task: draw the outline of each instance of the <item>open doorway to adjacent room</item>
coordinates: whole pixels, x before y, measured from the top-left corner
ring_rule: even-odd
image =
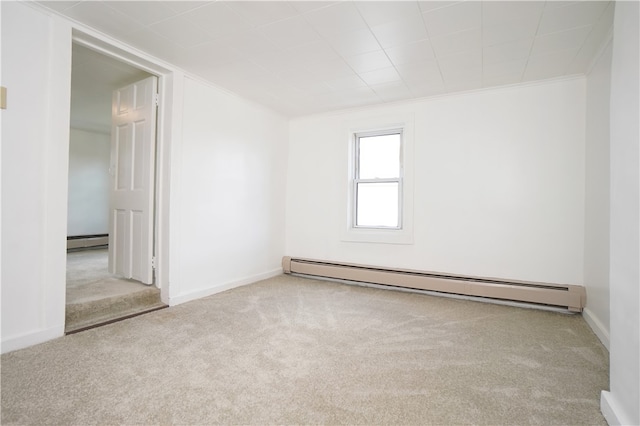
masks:
[[[157,79],[149,73],[74,42],[72,52],[71,111],[70,129],[67,235],[66,313],[65,332],[70,333],[164,307],[160,299],[160,290],[154,285],[151,265],[154,246],[153,237],[154,175],[156,123],[154,119],[151,127],[143,127],[138,116],[131,119],[133,136],[125,136],[125,125],[112,121],[112,115],[123,109],[140,110],[136,97],[142,98],[142,92],[153,90],[154,100],[157,92]],[[114,208],[114,199],[123,198],[113,192],[119,188],[137,189],[143,173],[149,178],[146,195],[131,190],[126,196],[127,203],[144,204],[144,208]],[[143,246],[143,257],[149,259],[149,269],[145,278],[135,263],[145,262],[138,253],[130,256],[123,252],[130,245],[138,251]],[[150,159],[143,169],[134,164],[143,153],[140,142],[136,138],[145,132],[150,150],[144,153]],[[153,85],[140,86],[137,82],[155,80]],[[140,228],[147,228],[148,239],[140,236]],[[140,212],[144,209],[148,224],[144,225]],[[127,179],[131,181],[131,185],[123,183]],[[148,200],[138,200],[142,196]]]

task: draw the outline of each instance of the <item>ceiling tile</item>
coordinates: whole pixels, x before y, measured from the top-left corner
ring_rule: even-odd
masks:
[[[342,2],[323,9],[317,10],[304,15],[305,19],[314,27],[319,34],[326,37],[368,28],[367,26],[352,2]]]
[[[334,91],[327,84],[322,81],[318,81],[312,78],[308,78],[305,76],[300,76],[300,74],[296,80],[288,78],[286,82],[296,89],[304,96],[313,96],[331,92]]]
[[[402,81],[400,76],[394,67],[389,67],[373,71],[361,73],[359,75],[365,83],[369,86]]]
[[[356,74],[352,69],[343,59],[338,59],[340,60],[321,62],[316,64],[311,67],[311,70],[318,78],[329,79],[327,80],[353,76]]]
[[[533,56],[561,50],[576,49],[576,50],[582,46],[592,28],[593,27],[584,27],[576,28],[566,31],[540,36],[535,38],[531,53]]]
[[[311,84],[320,84],[324,81],[321,77],[304,68],[298,67],[285,67],[275,72],[279,79],[289,85],[305,87]]]
[[[508,62],[512,60],[525,59],[529,56],[532,44],[534,39],[532,38],[503,44],[486,47],[483,48],[483,64],[492,63]]]
[[[172,41],[155,32],[148,28],[144,27],[139,30],[127,35],[127,43],[143,51],[156,56],[162,59],[168,60],[171,56],[172,61],[178,59],[167,53],[170,53],[167,51],[173,51],[174,47],[185,50]]]
[[[444,81],[445,87],[448,92],[452,92],[474,90],[482,88],[482,80],[481,76],[477,75],[473,75],[469,73],[464,72],[445,76]]]
[[[277,72],[286,66],[291,66],[290,59],[290,55],[286,54],[284,50],[279,50],[274,52],[264,52],[257,54],[251,56],[251,58],[244,57],[257,65],[273,72]]]
[[[481,28],[472,29],[450,34],[444,36],[432,38],[430,41],[434,51],[437,57],[440,57],[456,53],[472,50],[480,50],[482,46]]]
[[[483,46],[490,46],[525,39],[533,38],[536,34],[539,20],[536,16],[531,18],[527,18],[508,21],[491,25],[485,25],[483,28]]]
[[[263,68],[257,66],[248,60],[246,59],[239,59],[216,67],[214,73],[217,79],[218,78],[248,83],[250,80],[257,79],[264,79],[266,75],[271,75],[273,74]]]
[[[299,13],[291,4],[284,1],[223,1],[226,5],[235,11],[251,24],[255,26],[260,26],[275,22],[298,15]]]
[[[471,1],[455,3],[454,5],[429,11],[423,14],[425,24],[428,33],[430,37],[436,37],[469,29],[481,27],[481,2]]]
[[[445,91],[444,83],[441,82],[438,84],[427,85],[410,87],[410,90],[414,98],[422,98],[440,95],[444,93]]]
[[[532,81],[560,76],[564,74],[568,66],[574,59],[579,49],[571,49],[566,51],[558,51],[545,55],[533,56],[529,58],[525,72],[523,81]]]
[[[394,82],[394,83],[378,85],[370,86],[371,88],[380,99],[385,102],[390,102],[405,99],[411,96],[411,93],[409,89],[404,83],[400,82]]]
[[[135,47],[247,98],[293,115],[379,103],[385,101],[437,95],[442,93],[556,77],[573,73],[584,73],[610,36],[613,18],[613,2],[497,1],[342,1],[338,2],[272,1],[147,2],[143,1],[105,2],[86,0],[82,2],[54,3],[51,8]]]
[[[420,40],[426,39],[427,35],[422,18],[418,15],[414,15],[402,20],[389,22],[372,27],[371,30],[382,47],[392,47]]]
[[[517,75],[522,76],[525,70],[527,63],[527,58],[521,59],[508,61],[497,63],[483,63],[483,79],[486,83],[487,78],[488,79],[511,75]]]
[[[407,63],[421,61],[432,60],[435,56],[429,40],[422,40],[417,42],[407,44],[391,48],[386,48],[385,51],[387,55],[392,62],[396,66]]]
[[[356,88],[366,86],[366,84],[361,78],[356,75],[351,76],[331,79],[324,82],[333,90],[338,91],[342,91]]]
[[[522,78],[522,73],[515,73],[513,74],[507,74],[496,77],[483,77],[483,87],[490,87],[508,85],[516,84],[521,82]]]
[[[585,1],[583,0],[571,0],[567,1],[559,0],[549,0],[551,1],[546,1],[544,2],[544,6],[545,10],[549,10],[564,7],[578,2],[579,1]]]
[[[206,43],[187,49],[182,49],[183,61],[190,66],[197,66],[204,69],[213,69],[221,65],[237,61],[242,59],[241,54],[238,50],[231,47],[226,42],[219,40]]]
[[[279,48],[286,49],[300,46],[323,40],[314,29],[308,24],[304,18],[299,16],[260,28],[260,32]]]
[[[444,57],[438,58],[438,63],[444,76],[463,72],[467,72],[480,75],[482,67],[482,50],[477,50],[475,51],[465,52],[446,56]]]
[[[344,103],[342,92],[330,92],[332,93],[320,94],[321,95],[310,96],[305,99],[306,103],[301,104],[314,111],[314,110],[319,111],[328,109],[332,109],[341,108]]]
[[[44,0],[42,1],[36,1],[36,3],[53,10],[59,11],[63,11],[80,3],[80,1],[56,1]]]
[[[289,73],[302,72],[309,72],[305,67],[306,63],[299,58],[291,55],[285,51],[277,51],[275,52],[266,52],[262,54],[250,56],[250,61],[278,75]]]
[[[572,3],[566,6],[544,11],[538,31],[538,35],[542,35],[566,30],[571,28],[592,25],[598,20],[608,5],[608,2],[596,1],[579,1],[581,2]]]
[[[183,13],[200,7],[205,5],[210,4],[210,1],[199,1],[179,0],[174,1],[167,1],[163,3],[177,13]]]
[[[379,98],[371,88],[367,86],[365,86],[338,92],[341,97],[345,103],[350,106],[366,105],[379,102],[381,100]]]
[[[501,24],[508,21],[525,20],[531,20],[537,23],[540,19],[545,3],[541,1],[482,1],[482,13],[483,25],[489,26]]]
[[[279,49],[259,32],[251,31],[235,35],[224,37],[217,40],[217,44],[236,50],[244,55],[249,56],[255,55],[263,53],[273,52]]]
[[[610,3],[603,15],[589,34],[578,54],[567,70],[567,73],[571,74],[588,72],[590,66],[595,58],[604,47],[607,42],[611,40],[611,31],[613,23],[614,8],[614,4]]]
[[[363,53],[379,50],[382,48],[375,37],[369,29],[364,29],[332,36],[326,37],[326,39],[335,50],[344,57],[347,57]]]
[[[284,50],[285,54],[286,54],[299,59],[301,63],[308,66],[312,66],[318,63],[339,60],[341,59],[340,55],[325,41],[319,41],[308,44]]]
[[[442,75],[438,63],[434,60],[428,60],[426,61],[421,61],[403,64],[396,68],[405,83],[411,87],[418,86],[422,86],[427,84],[442,83]]]
[[[203,30],[214,38],[226,36],[249,30],[251,26],[248,22],[237,13],[221,2],[215,2],[188,12],[179,16],[198,26]]]
[[[383,50],[370,52],[345,58],[346,61],[356,73],[360,73],[377,70],[377,69],[388,68],[393,66],[391,62]]]
[[[300,0],[296,1],[289,1],[289,4],[300,13],[307,13],[319,9],[325,8],[337,3],[339,1],[315,1]]]
[[[418,5],[422,13],[441,8],[451,6],[462,1],[434,1],[428,0],[426,1],[418,1]]]
[[[135,1],[110,1],[106,3],[108,7],[112,8],[146,26],[163,20],[172,17],[178,13],[163,2]]]
[[[137,22],[125,15],[115,10],[108,7],[102,2],[82,2],[64,10],[64,14],[76,20],[84,23],[94,28],[104,32],[117,38],[121,38],[125,35],[141,29],[141,25]]]
[[[355,4],[361,15],[370,27],[376,26],[395,21],[399,21],[409,19],[413,17],[420,17],[421,12],[416,2],[402,1],[357,1]]]
[[[176,16],[166,20],[165,20],[149,26],[150,29],[177,44],[186,48],[211,41],[212,37],[205,31],[186,19],[182,16]]]

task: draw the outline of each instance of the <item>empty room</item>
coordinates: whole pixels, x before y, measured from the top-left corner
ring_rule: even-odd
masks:
[[[640,424],[640,253],[639,2],[631,1],[92,1],[0,1],[1,37],[1,423],[15,424]],[[155,306],[132,313],[123,301],[111,301],[109,311],[122,313],[88,325],[70,327],[68,286],[68,239],[99,235],[104,269],[113,279],[156,294]],[[78,211],[74,188],[88,183],[78,172],[78,153],[97,150],[81,143],[100,140],[101,199]],[[79,124],[78,116],[92,116],[98,85],[102,88],[100,132]],[[101,227],[73,228],[70,223],[98,218]],[[125,72],[128,79],[118,79],[111,69]],[[79,104],[79,82],[86,90]]]

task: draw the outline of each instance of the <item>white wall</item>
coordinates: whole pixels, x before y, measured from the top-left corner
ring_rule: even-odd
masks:
[[[280,264],[284,249],[284,218],[288,125],[287,119],[265,109],[211,87],[187,78],[184,87],[183,140],[180,150],[181,166],[180,179],[176,194],[179,198],[174,215],[178,217],[180,253],[175,261],[179,269],[180,288],[170,294],[172,303],[178,303],[218,291],[222,289],[281,273]]]
[[[110,135],[106,134],[71,128],[69,145],[68,206],[67,236],[108,234],[109,193],[110,139]]]
[[[452,273],[583,285],[584,190],[585,78],[531,85],[505,88],[297,119],[291,122],[288,183],[286,251],[287,255]],[[347,157],[348,138],[343,128],[353,121],[374,117],[386,117],[399,114],[415,115],[415,136],[414,245],[399,245],[343,242],[340,236],[346,213]]]
[[[160,67],[169,70],[165,79],[161,115],[167,117],[160,132],[171,141],[162,144],[158,161],[165,174],[160,181],[158,222],[162,228],[160,273],[169,284],[167,302],[174,304],[280,273],[280,261],[284,251],[285,180],[288,122],[279,115],[207,85],[185,78],[181,72],[161,63]],[[2,312],[2,353],[62,336],[64,331],[71,54],[71,22],[50,15],[24,2],[0,2],[2,23],[2,84],[9,89],[9,109],[2,111]],[[154,60],[142,53],[141,63]],[[81,28],[92,36],[100,37],[89,29]]]
[[[66,220],[66,198],[69,127],[70,55],[71,32],[68,26],[18,2],[2,2],[2,85],[7,87],[8,108],[2,112],[2,278],[2,352],[62,335],[64,327]]]
[[[640,69],[640,6],[638,2],[616,2],[614,27],[611,80],[610,192],[611,196],[610,215],[610,337],[610,392],[603,392],[602,411],[610,424],[640,425],[640,199],[640,126],[638,120],[640,113],[640,86],[639,81]]]
[[[611,73],[612,42],[609,42],[592,68],[587,78],[586,141],[585,163],[586,179],[585,208],[584,283],[587,293],[587,304],[583,315],[605,346],[609,346],[609,191],[609,153],[610,113],[609,108]]]

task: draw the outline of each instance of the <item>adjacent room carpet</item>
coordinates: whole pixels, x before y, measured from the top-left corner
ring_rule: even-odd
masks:
[[[600,390],[608,389],[608,353],[580,316],[324,282],[285,275],[174,307],[64,337],[37,346],[1,355],[1,424],[379,424],[607,424],[599,411]]]
[[[108,250],[104,248],[94,248],[67,252],[65,332],[69,333],[89,327],[148,311],[165,307],[161,300],[159,289],[154,286],[148,286],[136,281],[120,278],[108,272]]]

